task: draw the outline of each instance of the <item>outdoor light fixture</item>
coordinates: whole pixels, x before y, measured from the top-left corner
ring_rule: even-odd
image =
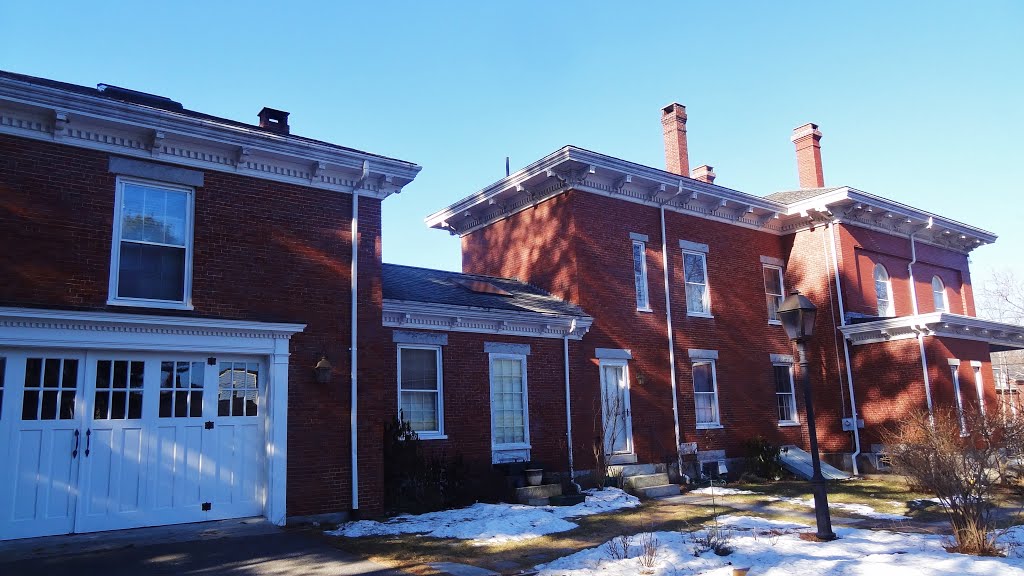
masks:
[[[325,355],[322,355],[321,359],[317,363],[314,368],[315,377],[318,384],[326,384],[330,382],[332,373],[332,366]]]
[[[801,377],[803,387],[813,472],[811,481],[814,498],[817,527],[816,537],[821,540],[834,540],[836,536],[832,529],[827,498],[827,485],[821,471],[810,381],[810,375],[804,342],[813,336],[816,307],[810,300],[794,290],[782,303],[778,310],[778,315],[789,338],[797,344]]]

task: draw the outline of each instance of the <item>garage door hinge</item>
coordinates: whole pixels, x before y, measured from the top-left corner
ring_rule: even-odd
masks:
[[[210,502],[203,502],[201,506],[202,511],[210,511],[212,508],[212,503]]]
[[[206,430],[214,429],[215,425],[213,421],[206,421],[204,426]]]

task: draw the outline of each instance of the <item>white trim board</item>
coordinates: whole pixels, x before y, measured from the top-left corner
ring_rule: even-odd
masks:
[[[854,345],[859,345],[911,338],[915,338],[919,333],[925,336],[944,337],[987,342],[993,347],[993,351],[1024,349],[1024,326],[1000,322],[996,322],[963,315],[940,312],[884,319],[848,325],[840,328],[846,338]]]
[[[394,328],[436,330],[451,332],[471,332],[475,333],[558,338],[581,339],[590,329],[593,319],[586,315],[576,316],[486,309],[449,305],[384,299],[383,305],[383,326]]]

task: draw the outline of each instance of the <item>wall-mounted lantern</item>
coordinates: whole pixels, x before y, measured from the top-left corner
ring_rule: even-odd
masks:
[[[326,384],[330,382],[333,368],[325,355],[323,355],[314,368],[315,377],[318,384]]]

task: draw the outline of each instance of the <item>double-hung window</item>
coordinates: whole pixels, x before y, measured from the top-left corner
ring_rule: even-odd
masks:
[[[696,420],[697,428],[715,428],[720,426],[719,410],[715,364],[715,360],[695,360],[692,364],[692,372],[695,398]]]
[[[986,410],[984,394],[984,387],[983,378],[981,370],[982,366],[980,361],[972,361],[971,364],[973,371],[978,399],[980,415],[984,418],[986,414]]]
[[[968,433],[965,413],[964,409],[959,375],[960,361],[956,359],[947,359],[950,366],[958,419],[961,431],[961,435],[966,436]]]
[[[780,321],[778,314],[778,310],[784,298],[783,280],[781,267],[772,265],[763,265],[763,274],[768,314],[768,322],[779,325]]]
[[[778,363],[774,363],[772,367],[776,393],[779,423],[782,424],[794,424],[798,423],[797,411],[793,375],[791,364]]]
[[[948,300],[943,282],[938,276],[933,276],[931,283],[932,287],[934,307],[936,312],[949,312],[949,307]]]
[[[527,386],[526,355],[491,353],[490,359],[491,422],[492,426],[492,447],[497,461],[511,455],[510,451],[525,451],[530,449]],[[529,453],[522,453],[526,460]]]
[[[687,314],[693,316],[711,316],[710,299],[707,277],[706,254],[699,252],[683,250],[685,288],[687,307]]]
[[[635,239],[632,242],[632,256],[634,279],[636,294],[636,306],[638,311],[650,311],[647,271],[646,246],[646,242]]]
[[[402,419],[407,422],[420,438],[443,437],[443,396],[440,346],[400,345],[398,351],[399,393],[399,412]]]
[[[120,177],[117,183],[109,292],[109,304],[156,307],[190,308],[194,189]]]

